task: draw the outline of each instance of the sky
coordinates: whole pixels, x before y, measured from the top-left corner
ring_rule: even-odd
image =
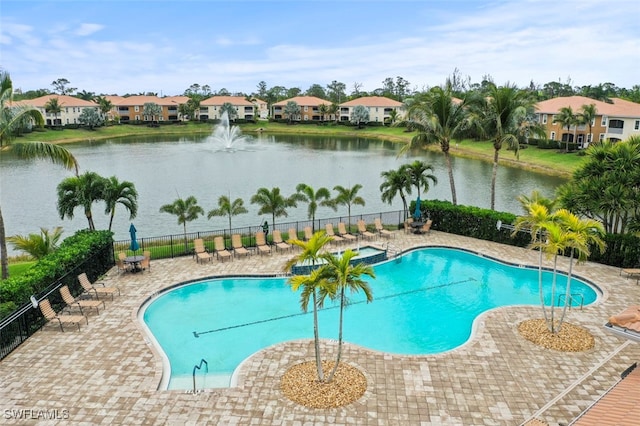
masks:
[[[345,84],[350,94],[357,82],[362,92],[381,88],[384,79],[402,77],[414,91],[440,85],[457,69],[464,79],[477,84],[488,74],[496,84],[514,83],[521,87],[555,81],[580,86],[610,82],[627,89],[640,84],[640,1],[634,0],[525,0],[483,1],[449,0],[436,1],[330,0],[247,1],[199,0],[1,0],[0,5],[0,68],[10,73],[15,90],[53,89],[52,81],[65,77],[73,88],[99,94],[154,92],[161,96],[181,94],[193,84],[209,85],[212,91],[255,93],[260,80],[271,86],[306,89],[315,83],[325,87],[334,80]]]

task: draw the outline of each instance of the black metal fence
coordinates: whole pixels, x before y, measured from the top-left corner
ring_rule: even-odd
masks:
[[[4,318],[0,323],[0,360],[7,356],[23,342],[41,328],[46,322],[39,308],[32,305],[32,303],[25,303],[10,315]],[[92,280],[96,278],[91,273],[93,265],[105,257],[103,254],[99,253],[69,271],[61,278],[53,283],[40,293],[34,296],[35,300],[39,302],[44,299],[49,299],[52,307],[57,312],[63,309],[66,305],[62,299],[59,290],[63,285],[67,285],[72,295],[76,296],[84,291],[78,282],[77,275],[85,271]]]

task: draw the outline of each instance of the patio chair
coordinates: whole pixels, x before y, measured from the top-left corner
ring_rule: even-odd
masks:
[[[63,324],[76,324],[80,332],[80,323],[84,320],[88,326],[88,319],[83,315],[61,315],[55,312],[52,307],[48,299],[43,299],[45,300],[40,301],[38,305],[43,315],[48,322],[57,321],[59,325],[62,332],[64,332]]]
[[[204,240],[200,238],[194,240],[194,255],[196,259],[197,263],[206,261],[204,260],[212,261],[213,257],[208,251],[204,245]]]
[[[130,268],[128,264],[125,264],[124,260],[120,258],[119,257],[116,261],[116,265],[118,270],[118,273],[121,273],[126,272],[130,270]]]
[[[344,223],[340,222],[339,224],[338,222],[338,235],[345,239],[347,241],[353,241],[358,240],[356,236],[346,231],[346,227]]]
[[[430,229],[433,221],[430,219],[428,219],[424,224],[421,230],[421,233],[425,234],[430,232]]]
[[[363,220],[359,220],[358,223],[358,231],[361,236],[366,239],[370,240],[375,238],[375,234],[367,230],[365,221]]]
[[[151,252],[149,251],[144,251],[143,254],[144,258],[143,259],[140,263],[140,268],[142,271],[146,270],[150,270],[150,262]]]
[[[250,252],[242,243],[241,234],[233,234],[232,237],[232,246],[234,255],[246,256],[250,256]]]
[[[412,221],[413,223],[413,218],[408,218],[404,223],[404,228],[405,234],[408,234],[413,232],[413,228],[411,226]]]
[[[271,254],[271,247],[266,243],[265,234],[262,232],[257,232],[255,236],[257,249],[260,255],[267,253]]]
[[[291,245],[292,250],[296,248],[298,248],[300,247],[296,245],[291,243],[292,240],[299,240],[297,232],[295,228],[289,228],[288,231],[288,238],[287,242]]]
[[[346,241],[343,237],[336,235],[334,231],[333,225],[332,223],[328,223],[325,225],[326,235],[331,237],[333,241],[337,244],[342,243]]]
[[[395,235],[392,232],[384,228],[380,218],[375,218],[374,221],[374,225],[376,230],[379,234],[381,237],[390,238]]]
[[[226,258],[232,260],[232,253],[227,250],[225,246],[224,239],[221,235],[214,238],[214,246],[217,259],[223,261],[223,263]]]
[[[280,230],[274,230],[273,233],[273,243],[275,244],[276,250],[276,251],[281,250],[283,251],[292,249],[292,245],[287,243],[283,241]]]
[[[97,300],[93,300],[78,299],[73,297],[70,292],[69,288],[65,285],[60,288],[59,290],[63,300],[67,305],[69,309],[75,307],[79,308],[81,314],[84,315],[83,308],[92,308],[96,309],[96,313],[99,314],[99,308],[101,304],[104,309],[106,307],[104,301]]]
[[[93,283],[90,282],[87,275],[84,272],[77,276],[79,282],[85,291],[89,295],[95,295],[98,300],[101,295],[110,295],[113,301],[114,295],[117,292],[120,296],[120,289],[117,287],[106,287],[103,282],[99,282]]]
[[[308,226],[304,228],[304,239],[305,241],[309,241],[312,237],[313,235],[313,231],[311,227],[309,226]]]

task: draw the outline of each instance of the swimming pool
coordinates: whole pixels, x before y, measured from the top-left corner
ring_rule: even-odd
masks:
[[[365,304],[363,295],[352,295],[352,303],[345,312],[344,341],[380,351],[399,354],[434,354],[454,349],[469,340],[474,320],[483,312],[501,306],[539,304],[537,268],[509,265],[459,249],[443,248],[424,248],[407,252],[401,257],[374,266],[377,278],[370,281],[374,298],[373,303]],[[304,314],[299,309],[299,293],[292,292],[285,278],[233,277],[192,283],[178,286],[149,300],[141,309],[140,317],[166,356],[171,371],[168,389],[191,389],[193,368],[204,358],[208,364],[205,387],[229,386],[232,373],[242,361],[257,351],[274,344],[290,340],[314,338],[312,313]],[[319,325],[321,338],[337,339],[338,308],[329,307],[319,312]],[[599,297],[597,291],[583,281],[573,278],[570,292],[581,297],[585,305],[592,303]],[[546,302],[550,303],[551,272],[544,271]],[[558,278],[557,294],[564,293],[566,279]]]

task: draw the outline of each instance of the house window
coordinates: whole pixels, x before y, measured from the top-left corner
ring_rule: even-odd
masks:
[[[595,117],[591,119],[591,126],[595,126]]]
[[[640,130],[640,120],[636,120],[635,122],[634,129],[635,130]]]
[[[577,137],[577,143],[581,145],[582,145],[582,144],[584,140],[584,135],[582,134],[578,134]]]
[[[602,126],[606,126],[607,124],[607,116],[603,115],[601,120],[601,124]]]
[[[599,136],[599,141],[602,142],[605,140],[605,135],[604,133],[600,133]]]
[[[624,121],[622,120],[613,119],[609,121],[609,128],[622,129],[623,129],[624,125]]]
[[[304,120],[307,121],[308,121],[309,118],[307,114],[304,115]],[[305,107],[305,111],[307,108],[308,107]]]
[[[594,136],[590,133],[591,134],[587,134],[587,143],[591,143],[592,141],[592,136]]]
[[[547,114],[543,114],[542,117],[542,124],[547,124],[548,119],[548,115]]]
[[[139,106],[135,106],[134,109],[135,112],[139,112]],[[136,119],[138,119],[137,117]]]
[[[140,116],[139,115],[135,115],[135,120],[139,121],[140,120]]]
[[[308,112],[308,106],[304,106],[304,111],[307,112]]]
[[[550,135],[550,140],[555,140],[556,136],[556,133],[552,131]]]

